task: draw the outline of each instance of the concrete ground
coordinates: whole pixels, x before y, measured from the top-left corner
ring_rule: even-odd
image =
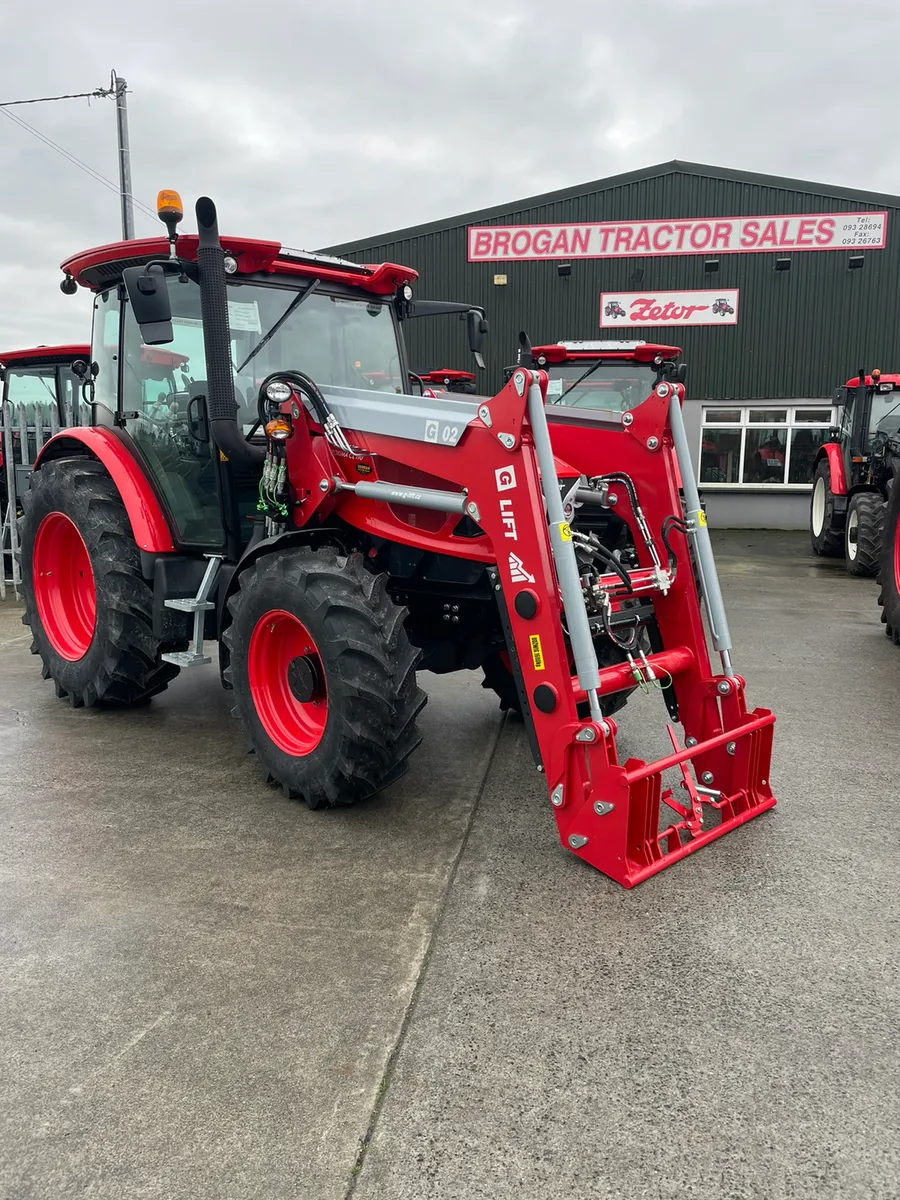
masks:
[[[719,560],[740,671],[748,677],[750,700],[778,711],[773,777],[779,808],[627,893],[562,850],[519,725],[503,724],[474,676],[430,679],[424,743],[403,783],[359,810],[315,815],[265,786],[241,744],[211,672],[181,679],[146,710],[121,715],[72,710],[52,697],[11,604],[0,607],[0,1196],[21,1200],[66,1198],[412,1200],[474,1197],[759,1200],[900,1197],[900,1112],[896,1026],[900,877],[893,812],[900,747],[899,651],[883,637],[874,582],[849,579],[841,564],[811,560],[803,534],[720,534]],[[622,713],[622,743],[639,751],[653,698]]]

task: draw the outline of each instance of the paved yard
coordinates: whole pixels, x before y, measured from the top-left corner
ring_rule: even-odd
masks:
[[[503,725],[475,676],[423,680],[432,698],[422,717],[426,739],[403,783],[356,811],[314,814],[267,788],[246,756],[212,673],[181,678],[147,710],[119,715],[69,710],[41,679],[13,605],[0,606],[0,1195],[21,1200],[66,1198],[385,1200],[464,1198],[878,1198],[900,1197],[900,1112],[896,1029],[900,877],[894,808],[900,747],[900,652],[882,636],[873,582],[850,580],[840,564],[811,561],[803,535],[720,535],[720,563],[741,672],[749,678],[750,701],[777,709],[774,811],[628,893],[562,851],[519,726]],[[651,699],[622,714],[622,738],[637,751],[654,712]]]

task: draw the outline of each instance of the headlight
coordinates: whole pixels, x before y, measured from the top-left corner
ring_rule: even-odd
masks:
[[[401,295],[404,300],[411,301],[413,296],[413,289],[408,283],[401,288]]]
[[[275,404],[284,402],[290,399],[293,393],[290,385],[285,382],[273,381],[266,386],[266,399]]]
[[[238,266],[236,258],[231,255],[226,254],[224,258],[224,269],[227,274],[231,275],[237,272]]]

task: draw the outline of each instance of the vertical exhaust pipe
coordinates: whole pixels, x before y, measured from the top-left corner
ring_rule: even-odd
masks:
[[[219,241],[216,206],[209,197],[200,197],[195,204],[199,241],[197,254],[207,380],[207,407],[212,437],[217,447],[231,460],[245,464],[258,464],[265,458],[265,451],[246,442],[237,422],[238,406],[236,402],[231,362],[231,343],[228,312],[224,252]]]

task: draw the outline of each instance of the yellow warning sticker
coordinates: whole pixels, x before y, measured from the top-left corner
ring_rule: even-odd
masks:
[[[540,636],[536,634],[529,637],[534,669],[540,671],[544,670],[545,666]]]
[[[572,541],[572,535],[570,526],[568,522],[561,522],[559,525],[560,534],[562,541]]]
[[[698,525],[703,526],[707,526],[707,520],[706,513],[701,509],[697,515],[697,519]]]

